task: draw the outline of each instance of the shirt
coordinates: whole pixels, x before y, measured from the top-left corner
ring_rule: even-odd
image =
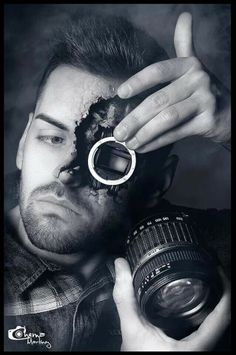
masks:
[[[104,351],[116,351],[120,349],[122,339],[121,334],[118,314],[112,296],[112,292],[115,277],[112,257],[99,267],[86,284],[79,272],[72,272],[68,269],[64,269],[36,257],[23,248],[12,235],[8,232],[6,240],[5,269],[5,305],[5,350],[22,351],[81,351],[85,350]],[[230,234],[229,211],[218,211],[214,209],[205,211],[172,205],[166,201],[165,205],[165,211],[184,211],[193,216],[202,227],[202,239],[215,250],[228,275],[230,270],[230,249],[229,238]],[[15,332],[13,336],[32,333],[31,340],[12,340],[9,336],[9,330]],[[223,349],[229,345],[222,345]]]
[[[7,246],[5,256],[5,325],[5,351],[63,351],[77,349],[81,350],[89,345],[85,341],[92,336],[103,308],[105,301],[111,298],[114,281],[114,275],[113,257],[97,268],[89,281],[85,283],[82,275],[78,272],[63,268],[36,257],[20,245],[18,241],[8,234],[6,240]],[[13,340],[8,338],[8,331],[22,326],[26,334],[31,333],[35,334],[31,343],[27,344],[26,340]],[[44,333],[41,344],[36,342],[39,333]],[[111,329],[111,334],[120,335],[118,328]]]

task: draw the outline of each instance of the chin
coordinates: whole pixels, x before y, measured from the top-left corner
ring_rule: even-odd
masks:
[[[88,230],[85,228],[77,228],[73,228],[73,222],[68,220],[65,222],[62,218],[55,215],[34,218],[34,216],[26,214],[23,218],[23,222],[25,230],[29,240],[33,246],[45,251],[61,254],[73,254],[87,248],[86,243]],[[70,230],[68,227],[69,224]]]
[[[87,259],[87,252],[81,251],[74,253],[61,253],[53,252],[48,250],[42,249],[33,244],[28,240],[27,244],[27,248],[34,254],[37,256],[54,263],[60,266],[64,266],[69,267],[80,263]]]

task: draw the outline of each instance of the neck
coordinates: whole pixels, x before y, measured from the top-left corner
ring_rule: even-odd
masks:
[[[58,265],[65,267],[74,267],[79,268],[79,270],[83,275],[85,279],[89,279],[96,267],[104,260],[105,256],[103,252],[99,252],[95,254],[88,253],[84,252],[80,252],[72,254],[59,254],[44,250],[38,248],[31,243],[25,230],[23,222],[21,217],[20,212],[19,206],[17,206],[11,210],[10,209],[9,215],[10,221],[16,231],[16,235],[21,244],[30,252],[36,256]]]

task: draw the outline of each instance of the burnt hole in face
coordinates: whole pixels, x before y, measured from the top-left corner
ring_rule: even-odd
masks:
[[[127,188],[126,183],[119,186],[109,186],[101,183],[94,178],[90,173],[88,167],[88,157],[90,150],[94,144],[102,138],[113,135],[113,130],[118,123],[137,105],[137,99],[133,100],[126,100],[120,99],[117,95],[114,98],[108,99],[99,98],[97,102],[91,105],[88,115],[81,121],[76,123],[74,133],[76,138],[74,142],[75,150],[75,158],[72,159],[71,164],[66,168],[71,169],[75,169],[79,166],[78,172],[82,181],[83,185],[89,185],[94,192],[100,189],[107,189],[108,194],[116,196],[120,189]]]

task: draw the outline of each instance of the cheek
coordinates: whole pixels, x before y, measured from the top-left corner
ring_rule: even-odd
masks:
[[[38,149],[28,142],[28,143],[25,147],[23,162],[22,169],[22,182],[25,189],[30,191],[36,187],[52,182],[53,178],[53,171],[58,163],[54,156],[49,152],[45,152],[39,149]]]

